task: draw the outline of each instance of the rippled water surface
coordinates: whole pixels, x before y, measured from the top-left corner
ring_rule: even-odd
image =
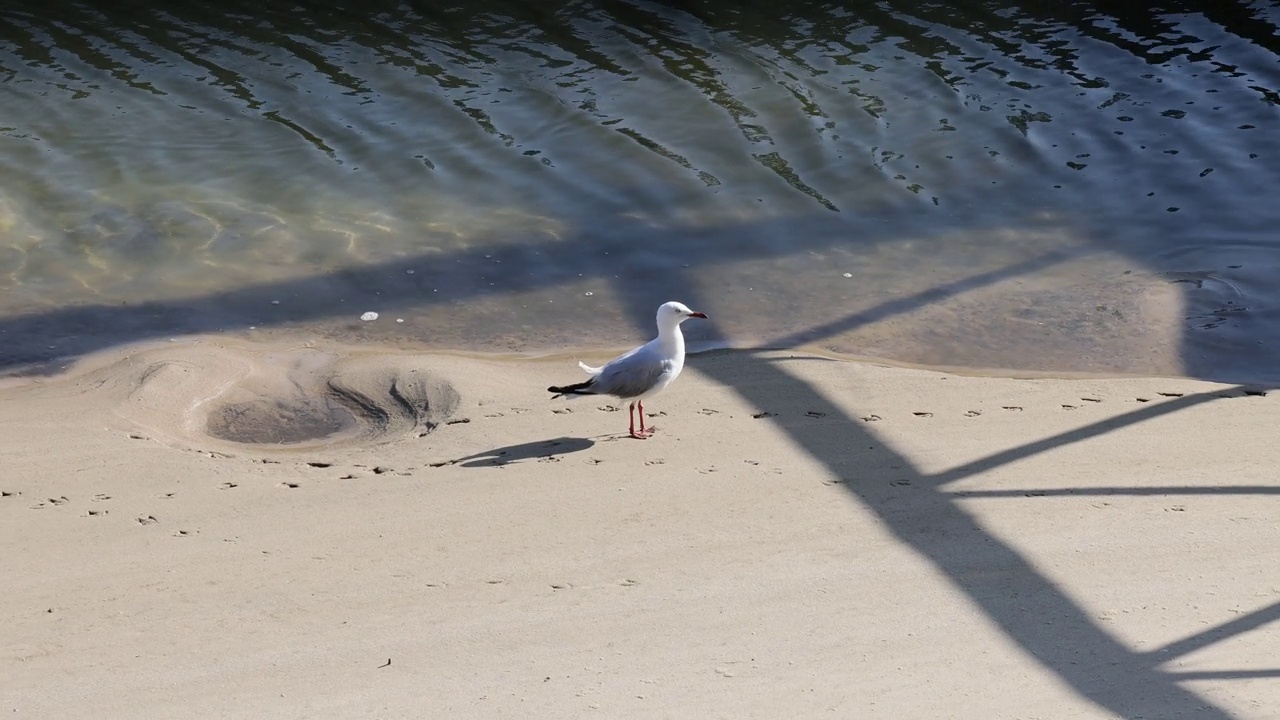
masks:
[[[619,346],[649,336],[657,303],[678,298],[714,317],[688,334],[703,345],[799,345],[925,364],[1063,371],[1182,373],[1219,379],[1280,380],[1280,182],[1276,104],[1280,99],[1280,5],[1268,2],[1173,3],[1125,12],[1091,3],[918,3],[364,3],[353,9],[315,3],[126,4],[4,3],[0,15],[0,372],[49,371],[82,353],[124,342],[208,331],[309,334],[466,350],[540,352],[566,348]]]

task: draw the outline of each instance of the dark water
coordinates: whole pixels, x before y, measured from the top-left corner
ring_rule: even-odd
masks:
[[[0,372],[49,372],[85,352],[125,342],[211,331],[324,335],[465,350],[542,352],[570,347],[614,347],[649,336],[656,304],[678,298],[714,316],[690,338],[708,345],[816,345],[843,352],[928,364],[1062,371],[1177,373],[1224,380],[1280,380],[1280,210],[1276,104],[1280,99],[1280,4],[1267,2],[1163,3],[1158,9],[1118,11],[1112,3],[894,3],[364,3],[351,10],[319,3],[4,3],[0,20]]]

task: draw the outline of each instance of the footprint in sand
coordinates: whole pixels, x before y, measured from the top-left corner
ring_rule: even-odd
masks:
[[[1024,409],[1020,406],[1002,406],[1002,409],[1010,411],[1021,411]]]
[[[925,418],[934,416],[932,412],[913,412],[912,414],[917,417],[923,417]]]
[[[859,418],[865,422],[874,422],[882,420],[883,417],[873,414]]]
[[[300,487],[300,483],[292,482],[283,482],[279,485],[291,489],[295,489]]]
[[[646,465],[660,465],[665,464],[665,459],[653,459],[645,462]]]
[[[1081,400],[1087,402],[1098,403],[1102,402],[1101,398],[1091,397],[1082,397]]]
[[[1185,393],[1175,392],[1158,392],[1155,394],[1165,397],[1169,397],[1174,398],[1183,397]]]
[[[707,408],[704,408],[697,412],[701,414],[710,416],[711,415],[719,414],[719,411]]]
[[[112,496],[105,494],[97,494],[91,499],[94,501],[106,501],[112,499]]]
[[[1219,393],[1215,394],[1215,397],[1221,398],[1244,397],[1263,397],[1267,396],[1267,391],[1256,389],[1242,389],[1240,396],[1229,392]]]
[[[148,516],[136,518],[136,522],[142,525],[146,525],[155,524],[159,522],[154,516],[148,515]]]
[[[806,416],[811,418],[818,419],[825,417],[828,413],[817,411],[806,411]]]
[[[976,417],[982,415],[981,411],[973,410],[968,410],[965,414],[966,417]]]
[[[230,489],[238,487],[237,483],[229,482],[224,482],[219,485],[219,489]]]
[[[1060,406],[1064,409],[1069,410],[1073,410],[1078,408],[1078,406],[1067,404],[1063,404]]]

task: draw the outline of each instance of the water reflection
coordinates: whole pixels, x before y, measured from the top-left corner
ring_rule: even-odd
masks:
[[[172,302],[205,308],[216,321],[163,312],[151,319],[94,313],[101,335],[146,336],[205,329],[293,326],[443,347],[501,350],[627,343],[647,330],[648,320],[619,326],[629,312],[696,289],[712,302],[728,336],[704,340],[742,344],[811,339],[831,348],[910,361],[1042,369],[1250,374],[1276,366],[1275,288],[1264,280],[1275,261],[1274,143],[1263,130],[1275,116],[1276,5],[1172,5],[1159,10],[940,4],[504,3],[472,6],[368,3],[357,11],[323,3],[201,4],[164,8],[70,3],[55,17],[39,4],[18,2],[0,9],[0,128],[0,316],[30,318],[51,308]],[[883,323],[820,334],[865,309],[1013,267],[1050,251],[1074,258]],[[399,313],[406,323],[350,324],[364,310]],[[259,296],[307,308],[291,314],[247,302]],[[50,328],[18,341],[27,357],[45,345]],[[1172,273],[1208,273],[1213,283],[1177,283]]]

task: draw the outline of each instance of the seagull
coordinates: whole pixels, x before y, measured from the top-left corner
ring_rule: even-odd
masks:
[[[629,401],[630,437],[646,440],[656,428],[645,428],[643,400],[657,394],[671,384],[682,371],[685,357],[685,342],[679,325],[689,318],[708,318],[704,313],[694,311],[678,301],[666,302],[658,308],[656,319],[659,335],[649,342],[613,359],[601,367],[591,367],[579,361],[579,366],[592,377],[584,382],[558,387],[549,387],[548,391],[555,394],[553,399],[569,395],[610,395]],[[640,424],[637,432],[634,416],[639,407]]]

